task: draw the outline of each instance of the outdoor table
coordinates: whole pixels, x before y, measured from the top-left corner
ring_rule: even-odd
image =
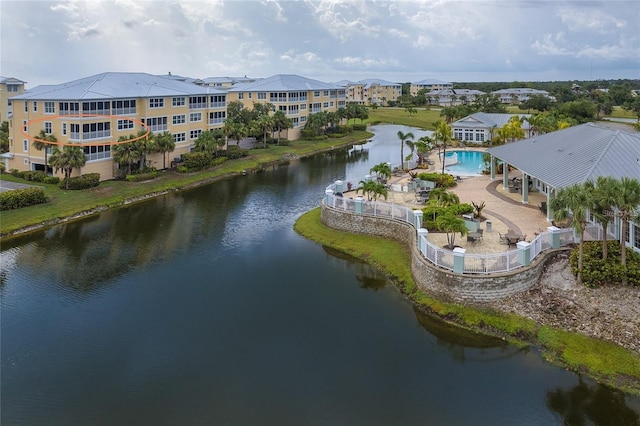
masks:
[[[509,241],[509,245],[516,245],[517,243],[523,236],[519,234],[513,233],[508,233],[504,235],[508,240]]]
[[[471,240],[471,242],[475,244],[478,240],[482,238],[482,235],[478,232],[471,232],[467,234],[467,240]]]

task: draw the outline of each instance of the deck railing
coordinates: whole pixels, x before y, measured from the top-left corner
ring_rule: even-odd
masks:
[[[375,200],[367,200],[362,197],[352,198],[347,198],[340,195],[343,190],[341,181],[337,181],[326,188],[324,202],[327,207],[355,215],[368,216],[389,219],[401,220],[420,230],[417,234],[417,246],[423,257],[435,265],[448,270],[469,274],[490,274],[506,272],[526,266],[539,255],[546,250],[566,246],[576,242],[573,229],[550,227],[550,232],[542,232],[531,241],[519,243],[517,248],[498,253],[474,254],[449,250],[439,247],[428,240],[428,231],[421,229],[422,219],[421,210],[414,210],[406,206]],[[462,260],[455,262],[458,256]]]

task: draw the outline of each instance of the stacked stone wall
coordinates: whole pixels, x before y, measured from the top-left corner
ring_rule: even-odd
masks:
[[[529,266],[520,268],[510,272],[485,275],[455,273],[449,270],[439,267],[423,257],[417,247],[417,233],[412,225],[401,220],[357,214],[327,207],[323,202],[321,213],[321,221],[328,227],[342,231],[378,236],[398,241],[406,245],[410,248],[412,256],[411,269],[416,285],[422,290],[437,297],[442,300],[464,303],[480,303],[492,301],[527,290],[538,281],[547,262],[564,249],[543,253],[532,262]]]

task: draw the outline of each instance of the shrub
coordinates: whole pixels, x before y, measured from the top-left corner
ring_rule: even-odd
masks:
[[[447,188],[455,186],[455,181],[454,176],[449,174],[431,173],[426,173],[422,172],[417,175],[418,178],[422,180],[435,182],[436,187],[442,187]]]
[[[177,166],[176,171],[179,173],[188,173],[189,171],[189,170],[186,166],[182,165],[179,165],[181,166]]]
[[[7,191],[0,193],[0,210],[7,210],[16,209],[32,205],[43,203],[47,202],[43,187],[33,187],[29,188]]]
[[[60,178],[56,176],[48,176],[44,178],[43,183],[49,184],[53,184],[55,185],[59,184],[60,180]]]
[[[610,285],[618,285],[623,282],[626,274],[628,284],[635,286],[640,286],[640,255],[631,249],[626,248],[626,257],[627,263],[626,268],[621,265],[620,260],[621,251],[619,241],[609,241],[607,246],[608,254],[606,261],[602,260],[602,241],[583,242],[583,269],[581,275],[583,285],[593,288]],[[579,245],[572,250],[570,257],[570,264],[573,275],[577,275],[578,269]]]
[[[366,131],[367,127],[367,125],[363,123],[361,124],[353,124],[353,126],[352,126],[354,131]]]
[[[244,157],[248,155],[248,150],[240,148],[241,147],[235,146],[231,146],[225,151],[227,152],[223,154],[227,157],[227,159],[231,160],[240,158]]]
[[[431,231],[438,231],[436,223],[439,216],[450,214],[455,216],[459,216],[473,212],[473,206],[467,203],[462,204],[455,204],[447,207],[443,207],[433,204],[429,204],[422,209],[423,215],[423,227]]]
[[[58,186],[62,189],[75,190],[79,190],[91,188],[98,186],[100,182],[100,173],[89,173],[81,176],[73,177],[66,180],[61,180]]]
[[[137,182],[149,180],[153,179],[158,176],[158,172],[155,170],[144,173],[140,173],[127,175],[125,179],[129,182]]]
[[[202,151],[198,151],[200,152],[195,152],[183,154],[182,157],[184,165],[188,170],[193,171],[202,170],[210,166],[210,165],[213,160],[213,155],[210,153]]]

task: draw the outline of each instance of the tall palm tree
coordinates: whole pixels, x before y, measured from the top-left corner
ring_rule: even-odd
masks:
[[[126,142],[127,143],[118,144],[114,145],[112,149],[112,156],[114,160],[119,164],[126,164],[127,166],[126,174],[131,173],[133,163],[139,160],[141,156],[134,143]],[[123,136],[118,139],[119,142],[134,139],[136,135],[131,135],[127,136]]]
[[[246,137],[248,133],[246,128],[243,123],[234,121],[234,120],[227,119],[224,124],[223,131],[227,137],[236,140],[236,145],[239,146],[239,142]]]
[[[139,169],[142,170],[147,166],[147,160],[146,162],[147,155],[152,153],[157,152],[156,135],[152,133],[147,137],[139,139],[133,143],[136,148],[140,154],[140,160],[141,158]],[[137,136],[142,136],[146,131],[142,130],[138,132]]]
[[[217,144],[216,139],[212,131],[205,131],[201,132],[197,139],[194,142],[194,151],[199,152],[204,152],[212,154],[217,150]]]
[[[49,144],[43,141],[53,142],[57,142],[57,138],[52,134],[46,134],[44,129],[40,131],[40,132],[36,138],[40,140],[34,140],[32,144],[35,149],[42,150],[44,151],[45,173],[48,173],[48,166],[47,162],[48,158],[47,153]]]
[[[391,177],[391,168],[388,163],[384,162],[383,162],[373,166],[370,170],[370,172],[372,172],[376,173],[377,179],[379,181],[385,179],[387,179]]]
[[[379,196],[383,196],[387,200],[388,192],[386,186],[380,183],[372,181],[360,181],[359,186],[356,190],[356,192],[361,191],[367,195],[369,201],[373,200],[375,201]]]
[[[439,121],[434,124],[435,128],[434,135],[434,140],[437,142],[439,140],[441,144],[443,149],[442,158],[442,175],[445,171],[446,146],[453,140],[451,126],[445,121]]]
[[[620,179],[615,197],[615,206],[618,210],[617,214],[621,221],[622,225],[620,240],[621,246],[621,264],[626,267],[626,235],[630,221],[638,221],[640,214],[638,210],[640,203],[640,180],[624,177]],[[625,285],[626,283],[626,274],[625,276]]]
[[[562,221],[570,217],[572,218],[571,226],[578,232],[580,237],[577,280],[579,285],[581,282],[581,275],[583,264],[583,246],[584,232],[587,224],[589,207],[594,205],[592,193],[585,184],[574,184],[572,186],[560,189],[555,197],[550,201],[550,206],[553,216],[556,221]]]
[[[78,146],[65,145],[62,151],[55,147],[51,155],[50,160],[51,165],[55,168],[56,172],[60,169],[64,171],[65,187],[68,190],[68,182],[74,168],[80,168],[86,164],[86,157],[82,147]]]
[[[166,169],[166,153],[171,152],[175,150],[175,141],[173,135],[169,132],[166,131],[161,134],[157,135],[155,139],[157,151],[161,153],[163,157],[163,169]]]
[[[397,134],[398,137],[401,141],[401,157],[400,168],[403,169],[404,167],[404,146],[407,140],[411,140],[415,137],[413,133],[411,132],[403,133],[402,131],[398,131]]]
[[[607,228],[613,217],[613,208],[615,205],[618,189],[619,181],[609,176],[599,176],[596,181],[587,181],[584,186],[592,193],[593,205],[589,207],[591,214],[602,227],[602,241],[603,245],[602,250],[602,259],[606,260],[608,256]]]

